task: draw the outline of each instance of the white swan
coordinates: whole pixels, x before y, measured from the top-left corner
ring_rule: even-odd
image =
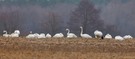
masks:
[[[102,38],[103,37],[103,33],[101,31],[97,30],[94,32],[95,38]]]
[[[81,27],[81,31],[80,36],[83,38],[91,38],[93,37],[88,34],[83,34],[83,27],[81,25],[80,29]]]
[[[112,36],[110,34],[106,34],[104,38],[107,39],[112,39]]]
[[[42,34],[39,34],[38,38],[40,39],[41,38],[46,38],[44,33],[40,33]]]
[[[38,38],[39,36],[39,34],[38,33],[34,33],[34,38]]]
[[[27,35],[26,38],[35,38],[35,35],[31,33],[33,32],[31,31],[30,30],[30,34]]]
[[[46,35],[46,38],[51,38],[52,37],[48,32]]]
[[[120,41],[124,40],[124,38],[120,36],[115,36],[115,40],[120,40]]]
[[[60,33],[61,36],[64,37],[64,34]]]
[[[132,39],[134,38],[130,35],[126,35],[122,38],[127,39]]]
[[[16,33],[20,34],[20,31],[19,30],[15,30],[14,33]]]
[[[4,32],[3,37],[9,37],[9,33],[8,35],[6,29],[5,31],[4,29],[3,34]]]
[[[10,34],[9,37],[19,37],[20,33],[20,31],[19,30],[15,30],[14,33]]]
[[[63,38],[65,36],[61,33],[58,33],[54,35],[53,38]]]
[[[67,34],[67,38],[77,38],[77,37],[74,33],[70,33],[70,30],[68,29],[65,30],[68,31]]]

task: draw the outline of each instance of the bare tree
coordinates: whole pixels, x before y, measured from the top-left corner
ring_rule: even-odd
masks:
[[[85,34],[86,33],[93,34],[93,31],[97,29],[100,30],[102,30],[104,28],[103,25],[103,21],[98,18],[100,18],[99,13],[101,11],[95,8],[93,3],[91,1],[87,0],[81,0],[77,8],[72,12],[71,17],[68,23],[69,24],[69,28],[73,30],[72,31],[76,33],[77,34],[79,34],[80,33],[79,26],[83,26]]]
[[[15,11],[11,12],[3,12],[0,14],[0,18],[2,21],[2,25],[3,23],[4,30],[6,30],[11,33],[12,32],[15,30],[20,28],[20,21],[19,17],[20,19],[19,12],[18,11]]]
[[[47,32],[52,34],[53,35],[56,33],[61,32],[62,28],[63,24],[62,26],[63,22],[59,15],[53,12],[51,12],[48,14],[48,18],[44,21],[43,20],[43,24],[44,28],[48,31]]]
[[[104,33],[108,34],[106,33],[108,33],[114,36],[118,35],[122,34],[121,33],[116,25],[106,25],[104,31]]]

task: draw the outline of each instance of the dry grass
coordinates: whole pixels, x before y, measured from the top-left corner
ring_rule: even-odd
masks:
[[[135,40],[127,40],[123,41],[107,40],[89,39],[83,39],[79,38],[75,39],[64,39],[66,38],[58,39],[34,39],[16,38],[6,38],[0,37],[0,59],[135,59]]]

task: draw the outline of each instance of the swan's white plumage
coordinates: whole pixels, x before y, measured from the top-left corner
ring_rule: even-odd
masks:
[[[112,36],[110,34],[106,34],[104,38],[107,39],[112,39]]]
[[[120,40],[120,41],[124,40],[124,38],[120,36],[115,36],[115,40]]]
[[[38,33],[34,33],[34,38],[38,38],[39,36],[39,34]]]
[[[32,34],[30,34],[25,37],[27,38],[34,38],[34,35]]]
[[[61,33],[58,33],[54,35],[53,38],[63,38],[65,36]]]
[[[97,30],[95,31],[94,32],[95,38],[100,38],[104,35],[103,34],[101,31]]]
[[[15,33],[11,33],[13,34],[9,35],[9,37],[19,37],[19,35]]]
[[[3,37],[9,37],[9,33],[8,35],[6,29],[5,31],[4,29],[3,34],[4,32]]]
[[[81,31],[80,36],[83,38],[91,38],[93,37],[88,34],[83,34],[83,27],[81,25],[80,29],[81,27]]]
[[[67,38],[77,38],[77,37],[74,33],[70,33],[70,30],[68,29],[65,30],[68,31],[67,34]]]
[[[19,30],[15,30],[14,33],[16,33],[20,34],[20,31]]]
[[[126,35],[122,38],[127,39],[132,39],[134,38],[130,35]]]
[[[48,32],[46,35],[46,38],[51,38],[52,37]]]
[[[10,34],[9,37],[19,37],[20,33],[20,31],[19,30],[15,30],[14,33]]]
[[[40,33],[42,34],[39,34],[38,38],[46,38],[44,33]]]
[[[31,33],[33,32],[31,31],[30,30],[30,34],[27,35],[26,38],[35,38],[35,35]]]

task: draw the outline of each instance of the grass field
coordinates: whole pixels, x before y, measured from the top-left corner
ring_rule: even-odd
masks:
[[[134,39],[130,40],[132,39],[122,41],[118,41],[111,39],[113,40],[104,39],[106,40],[90,39],[83,39],[79,38],[75,39],[67,39],[63,38],[59,39],[52,38],[54,39],[34,39],[16,38],[6,38],[0,37],[0,59],[135,59],[135,41]]]

